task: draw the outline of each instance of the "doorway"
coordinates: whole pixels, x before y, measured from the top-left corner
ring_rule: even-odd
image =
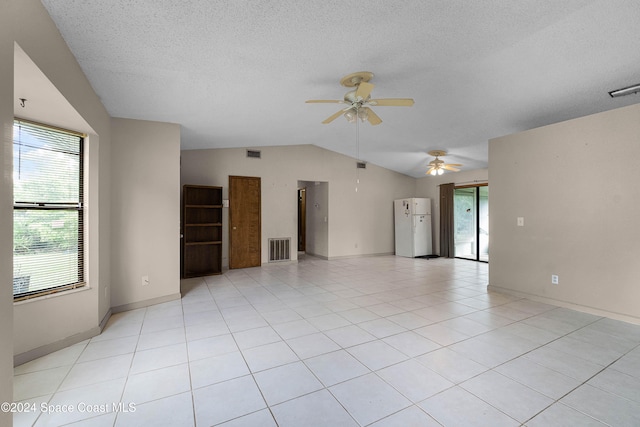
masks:
[[[298,191],[298,252],[302,252],[306,251],[306,188],[299,188]]]
[[[328,259],[329,253],[329,240],[328,236],[329,224],[329,210],[328,206],[329,198],[329,187],[327,182],[311,181],[305,181],[299,180],[297,186],[297,190],[296,194],[298,205],[298,244],[303,243],[304,248],[298,255],[304,254],[324,259]]]
[[[456,187],[454,191],[454,229],[455,257],[485,262],[489,262],[489,212],[488,208],[489,200],[489,189],[488,185]]]
[[[229,268],[234,269],[261,266],[261,178],[257,177],[229,176]]]

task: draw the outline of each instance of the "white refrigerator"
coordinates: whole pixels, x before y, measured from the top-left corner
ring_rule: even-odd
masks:
[[[394,201],[395,235],[395,253],[397,256],[410,257],[418,257],[432,254],[431,200],[427,198],[408,198]]]

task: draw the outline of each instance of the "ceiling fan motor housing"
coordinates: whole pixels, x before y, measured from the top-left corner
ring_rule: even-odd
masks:
[[[352,90],[354,91],[350,91],[345,94],[344,99],[347,103],[352,103],[350,104],[358,103],[358,102],[362,103],[366,100],[359,100],[357,96],[356,95],[357,90]]]

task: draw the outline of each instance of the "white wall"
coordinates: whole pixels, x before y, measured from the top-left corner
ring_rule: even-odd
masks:
[[[175,124],[123,119],[112,119],[112,201],[111,210],[112,232],[112,278],[111,305],[116,310],[135,307],[137,303],[144,302],[179,298],[180,286],[180,226],[180,126]],[[150,285],[142,286],[142,276],[148,276]]]
[[[490,271],[490,287],[627,320],[640,321],[640,288],[637,281],[640,276],[640,187],[637,182],[640,153],[640,104],[631,106],[491,140],[489,145],[491,178],[490,193],[491,266]],[[559,285],[551,285],[551,274],[559,275]],[[516,227],[516,217],[524,217],[524,227]]]
[[[440,255],[440,238],[439,234],[440,220],[440,198],[439,185],[449,183],[469,185],[487,182],[488,178],[488,169],[477,169],[477,170],[454,172],[449,172],[436,176],[428,176],[418,179],[416,185],[416,197],[423,197],[432,199],[432,216],[433,238],[433,246],[434,254]]]
[[[329,196],[329,185],[325,182],[306,182],[306,249],[306,253],[324,258],[329,258],[328,247],[329,215],[329,208],[328,204]]]
[[[356,192],[356,160],[312,145],[296,145],[298,146],[261,147],[262,159],[246,158],[246,149],[218,149],[182,151],[181,184],[219,185],[224,187],[223,197],[228,199],[228,176],[233,175],[261,177],[262,191],[262,262],[266,263],[268,259],[267,239],[273,237],[290,237],[296,242],[297,230],[297,181],[320,181],[328,183],[329,192],[328,209],[328,254],[329,258],[394,252],[393,217],[393,199],[413,196],[415,191],[415,179],[371,164],[359,172],[360,183]],[[223,236],[228,236],[228,212],[226,208],[223,212]],[[228,267],[228,237],[223,245],[223,266]],[[293,253],[292,259],[297,258],[297,253]]]
[[[12,222],[8,219],[13,217],[12,150],[13,106],[13,61],[14,51],[13,28],[13,17],[8,4],[3,4],[0,8],[0,219],[0,275],[0,402],[13,402],[13,306],[12,283],[12,269],[13,233]],[[12,413],[0,411],[0,426],[12,426]]]

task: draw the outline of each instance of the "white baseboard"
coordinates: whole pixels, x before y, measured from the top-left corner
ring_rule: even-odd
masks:
[[[372,257],[383,256],[395,255],[395,253],[393,252],[388,252],[387,253],[383,253],[361,254],[354,255],[334,256],[326,258],[329,260],[355,259],[360,258]]]
[[[496,292],[528,299],[534,301],[557,306],[599,316],[634,324],[640,324],[640,318],[632,316],[591,307],[546,297],[542,297],[532,294],[492,285],[488,285],[487,288],[488,291]]]
[[[100,331],[101,332],[103,331],[109,319],[113,313],[111,308],[109,308],[109,309],[101,321],[99,325]]]
[[[305,255],[308,256],[324,260],[328,260],[329,259],[327,256],[315,254],[310,252],[305,252]]]
[[[116,307],[112,307],[111,310],[113,314],[137,309],[159,304],[182,298],[180,293],[176,293],[174,294],[164,296],[141,301],[132,303],[124,304]]]
[[[98,326],[97,326],[88,330],[49,344],[44,345],[20,354],[14,355],[14,366],[17,366],[62,349],[84,341],[100,334],[102,329]]]

